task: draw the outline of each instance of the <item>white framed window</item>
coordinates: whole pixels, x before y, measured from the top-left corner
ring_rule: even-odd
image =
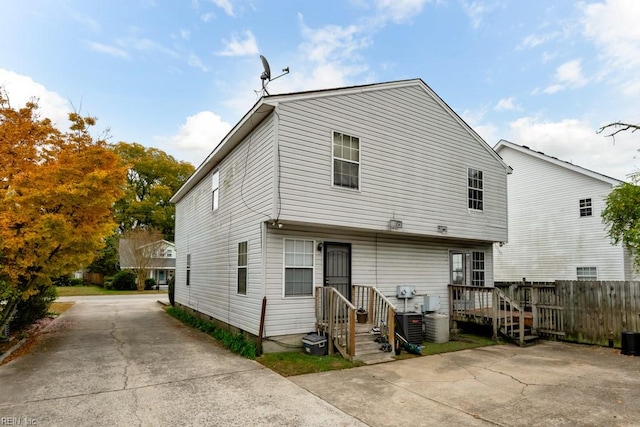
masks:
[[[219,171],[215,171],[212,175],[212,211],[216,211],[219,207]]]
[[[359,138],[337,132],[333,132],[332,152],[333,166],[333,185],[339,187],[354,189],[358,190],[360,187],[360,142]]]
[[[483,171],[471,168],[468,168],[468,208],[472,210],[483,211],[484,203],[483,192],[484,188],[483,179]]]
[[[173,252],[172,249],[167,249],[166,252],[166,257],[171,258],[173,256]]]
[[[579,207],[580,217],[583,217],[592,216],[592,199],[590,198],[586,198],[584,199],[580,199],[579,203]]]
[[[284,239],[284,293],[285,297],[300,296],[312,296],[314,284],[314,264],[315,248],[314,241],[306,240],[288,239]]]
[[[247,291],[247,283],[248,249],[248,243],[249,242],[246,241],[238,243],[237,270],[237,293],[240,294],[246,295]]]
[[[485,286],[485,253],[478,251],[472,251],[472,286]]]
[[[576,272],[578,282],[579,281],[594,281],[598,280],[597,271],[597,267],[577,267]]]

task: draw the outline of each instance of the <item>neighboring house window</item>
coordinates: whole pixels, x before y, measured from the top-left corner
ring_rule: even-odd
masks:
[[[314,261],[314,241],[302,240],[284,239],[285,246],[284,251],[284,274],[285,296],[309,296],[313,295]]]
[[[217,171],[212,174],[212,210],[215,211],[219,208],[219,171]]]
[[[187,254],[186,265],[186,286],[190,286],[190,276],[191,258],[191,254]]]
[[[359,138],[336,132],[333,132],[333,185],[346,188],[359,189],[360,173],[360,147]]]
[[[597,277],[597,267],[577,267],[577,280],[582,281],[594,281],[598,280]]]
[[[479,170],[468,168],[468,209],[483,211],[483,172]]]
[[[584,199],[580,199],[579,203],[580,209],[580,217],[592,216],[592,200],[591,198],[588,198]]]
[[[238,265],[237,270],[237,294],[246,294],[247,283],[247,279],[248,251],[247,253],[248,245],[248,241],[238,243],[238,257],[237,261]]]
[[[472,254],[472,286],[485,286],[485,252],[477,252],[473,251]]]
[[[167,249],[166,252],[166,257],[170,258],[171,257],[173,256],[172,250],[171,249]]]

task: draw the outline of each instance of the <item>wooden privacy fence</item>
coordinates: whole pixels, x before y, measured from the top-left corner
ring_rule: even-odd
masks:
[[[615,345],[620,347],[622,331],[640,332],[640,282],[622,281],[559,281],[548,283],[533,283],[524,281],[515,283],[496,283],[499,288],[533,313],[533,328],[543,335],[554,336],[563,340],[603,345],[607,345],[611,338]]]

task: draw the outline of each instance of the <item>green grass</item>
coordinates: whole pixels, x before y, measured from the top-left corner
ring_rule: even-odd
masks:
[[[213,323],[202,319],[184,310],[174,307],[169,307],[164,310],[169,314],[185,324],[195,328],[209,335],[222,344],[226,348],[235,353],[247,358],[252,359],[256,359],[256,347],[255,343],[245,340],[241,334],[235,334],[223,329],[219,328]]]
[[[313,373],[336,370],[347,369],[359,366],[363,366],[364,362],[351,362],[343,358],[339,355],[323,356],[314,356],[299,352],[286,352],[282,353],[274,353],[264,354],[256,360],[263,365],[285,377]]]
[[[164,290],[133,291],[108,290],[97,286],[62,286],[60,287],[56,287],[57,294],[59,297],[64,296],[85,296],[108,295],[122,295],[145,294],[164,294],[168,293]]]
[[[445,343],[438,343],[424,342],[421,351],[421,356],[425,356],[457,351],[474,348],[499,344],[498,342],[484,336],[469,334],[459,334],[455,336],[452,336],[450,341]],[[406,353],[403,349],[402,354],[396,358],[398,359],[406,359],[420,356]]]

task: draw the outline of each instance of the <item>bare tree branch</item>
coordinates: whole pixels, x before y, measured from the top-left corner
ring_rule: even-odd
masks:
[[[640,125],[636,124],[632,124],[619,121],[610,123],[599,128],[595,133],[601,134],[606,130],[617,129],[604,136],[611,137],[615,144],[615,137],[618,133],[623,132],[630,130],[634,132],[640,129]]]

